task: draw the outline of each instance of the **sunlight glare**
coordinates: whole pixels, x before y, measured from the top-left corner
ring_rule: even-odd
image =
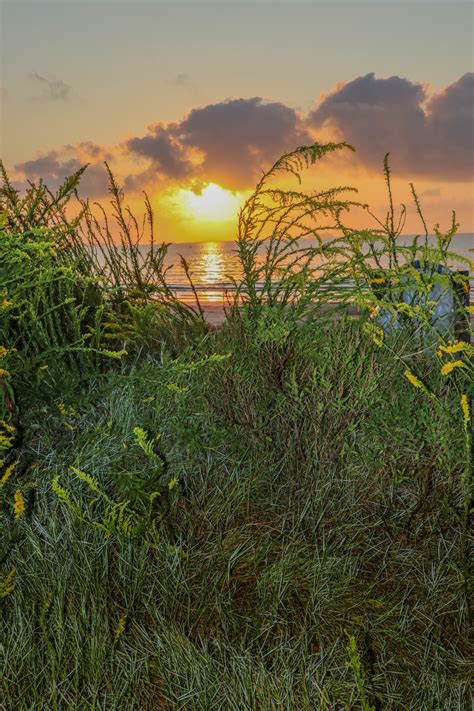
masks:
[[[178,202],[189,217],[201,222],[223,222],[235,220],[239,210],[242,206],[245,200],[245,196],[241,193],[234,193],[224,189],[215,183],[209,183],[200,194],[196,194],[190,190],[180,189],[177,193]]]

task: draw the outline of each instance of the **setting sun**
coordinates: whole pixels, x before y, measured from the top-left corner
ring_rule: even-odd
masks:
[[[245,194],[226,190],[214,183],[209,183],[206,187],[202,189],[201,193],[197,194],[190,190],[180,189],[176,195],[178,203],[187,216],[192,218],[200,222],[224,222],[234,220],[245,200]]]

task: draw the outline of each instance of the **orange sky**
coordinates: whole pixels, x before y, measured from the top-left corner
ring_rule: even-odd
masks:
[[[81,196],[104,202],[108,199],[104,160],[108,161],[133,210],[142,212],[142,191],[146,189],[156,210],[158,239],[176,241],[235,239],[237,211],[262,174],[282,153],[311,142],[347,141],[357,150],[327,157],[305,175],[304,186],[308,191],[349,184],[359,189],[358,199],[384,220],[388,203],[383,174],[383,155],[389,151],[395,204],[409,207],[404,233],[422,230],[411,199],[409,181],[415,184],[430,232],[436,223],[447,229],[454,209],[462,232],[474,232],[473,187],[474,147],[474,81],[472,49],[472,4],[461,0],[411,0],[348,1],[296,0],[275,3],[252,0],[149,2],[138,0],[65,0],[61,3],[44,0],[7,0],[2,7],[2,158],[19,189],[42,177],[52,189],[84,163],[90,163],[79,188]],[[366,215],[354,214],[346,220],[355,226],[376,226]],[[296,188],[295,179],[282,178],[280,186]],[[410,21],[400,8],[410,7]]]

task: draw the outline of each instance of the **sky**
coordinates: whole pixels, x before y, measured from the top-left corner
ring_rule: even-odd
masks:
[[[131,0],[1,0],[1,158],[19,190],[42,177],[52,189],[83,164],[90,163],[81,181],[80,195],[104,203],[108,198],[104,160],[108,162],[133,209],[140,212],[145,189],[156,211],[159,236],[166,241],[235,239],[237,211],[262,175],[282,153],[313,142],[345,141],[355,147],[327,157],[304,175],[303,187],[312,190],[347,184],[359,188],[358,200],[369,203],[373,212],[385,218],[388,198],[383,177],[383,156],[390,151],[394,200],[409,207],[404,233],[421,231],[408,184],[414,182],[430,232],[436,223],[447,230],[454,209],[460,232],[474,232],[474,112],[473,3],[460,0],[279,0],[175,0],[171,2]],[[365,214],[352,217],[354,226],[375,226]],[[287,176],[280,177],[281,187],[297,187]]]

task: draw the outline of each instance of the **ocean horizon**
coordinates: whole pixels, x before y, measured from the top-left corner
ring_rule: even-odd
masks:
[[[180,255],[186,259],[194,283],[203,302],[214,303],[223,303],[226,291],[232,291],[234,278],[237,282],[241,277],[241,271],[237,251],[237,241],[210,241],[208,242],[175,242],[170,244],[165,260],[165,264],[167,281],[182,301],[194,301],[194,297],[180,261]],[[461,233],[454,236],[451,246],[451,251],[464,258],[474,259],[474,252],[470,251],[474,249],[474,233]],[[468,265],[460,260],[453,260],[450,267],[456,270],[468,269]],[[400,235],[399,244],[409,244],[415,235]],[[316,244],[316,240],[307,238],[301,241],[302,246],[308,247],[312,244]],[[434,243],[436,235],[428,235],[429,242]],[[150,245],[142,245],[141,249],[146,250]],[[471,291],[474,286],[471,280]]]

